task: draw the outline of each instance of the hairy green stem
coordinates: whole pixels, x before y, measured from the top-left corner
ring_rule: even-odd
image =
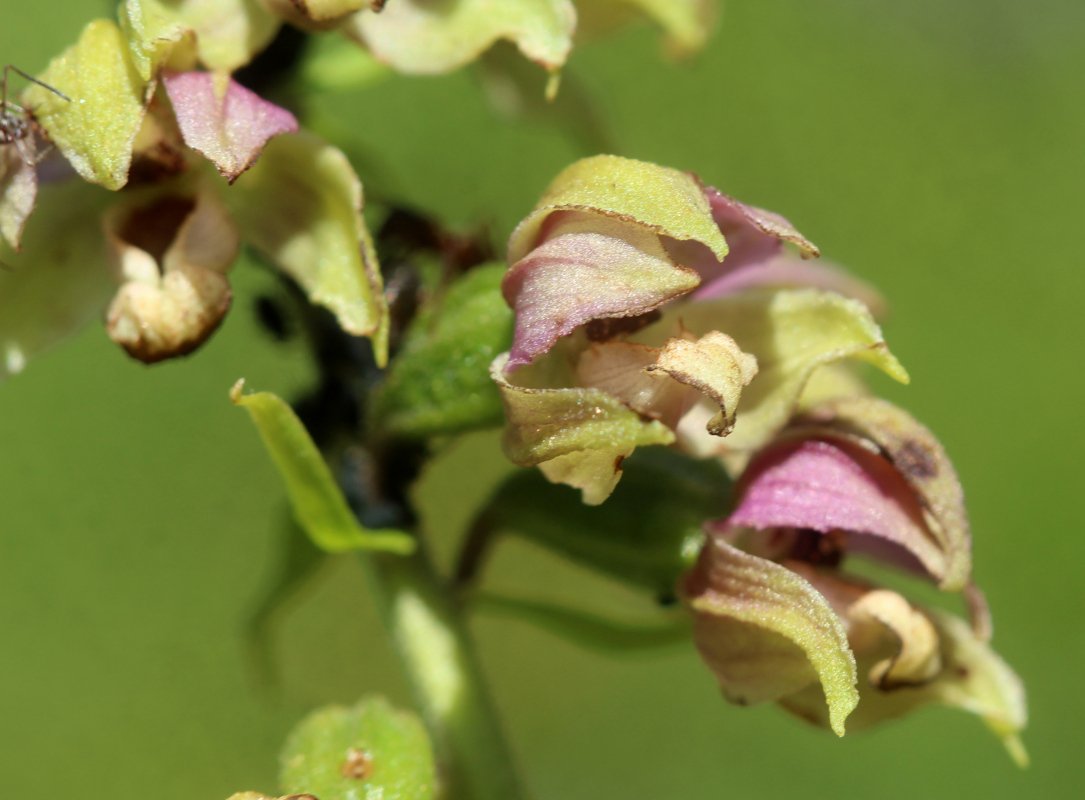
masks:
[[[421,549],[409,557],[375,553],[363,556],[380,613],[396,649],[427,724],[441,769],[443,796],[449,800],[518,800],[525,798],[460,610]]]

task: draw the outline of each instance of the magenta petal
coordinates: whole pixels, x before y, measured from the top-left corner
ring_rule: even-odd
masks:
[[[602,216],[562,215],[561,225],[554,225],[552,236],[514,264],[506,274],[502,286],[503,295],[515,311],[516,325],[507,370],[528,364],[550,349],[558,339],[591,320],[638,316],[694,289],[698,282],[697,275],[671,261],[654,233]]]
[[[872,285],[855,277],[840,267],[823,262],[817,263],[807,263],[788,254],[780,253],[766,260],[749,263],[703,284],[691,295],[695,299],[712,299],[750,288],[813,288],[831,291],[860,300],[868,307],[876,318],[884,316],[886,308],[885,300]]]
[[[298,131],[298,122],[290,112],[261,98],[230,78],[219,78],[208,72],[165,73],[163,81],[173,107],[185,143],[211,160],[223,176],[231,183],[253,164],[268,140],[276,135]]]
[[[946,558],[924,524],[921,505],[911,488],[890,463],[878,455],[850,442],[807,439],[785,442],[765,452],[748,467],[742,481],[739,505],[726,521],[725,525],[762,529],[779,528],[808,529],[824,533],[841,531],[872,536],[869,552],[903,564],[916,561],[932,576],[940,579],[946,569]]]

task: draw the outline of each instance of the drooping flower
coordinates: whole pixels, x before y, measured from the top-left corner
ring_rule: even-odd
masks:
[[[518,465],[538,465],[550,479],[582,489],[586,503],[603,502],[620,477],[621,463],[638,445],[675,443],[694,452],[708,449],[697,436],[726,441],[733,449],[752,450],[785,424],[815,369],[842,359],[866,360],[901,381],[908,377],[886,346],[869,310],[856,297],[872,296],[870,288],[834,268],[819,268],[787,253],[786,245],[808,258],[819,250],[782,217],[734,200],[686,173],[612,155],[579,161],[561,173],[509,239],[509,264],[502,291],[517,317],[511,352],[495,361],[491,373],[501,389],[509,421],[505,450]],[[688,429],[696,416],[700,434]],[[675,303],[686,296],[698,302]]]
[[[1021,681],[988,645],[989,625],[984,608],[974,613],[971,626],[952,615],[915,606],[898,592],[879,588],[842,570],[850,556],[863,555],[923,575],[950,592],[970,588],[970,539],[960,486],[947,456],[929,432],[896,406],[871,398],[851,398],[822,405],[799,417],[749,463],[737,487],[734,511],[712,527],[697,564],[683,580],[682,591],[695,617],[694,641],[728,699],[745,704],[774,700],[792,712],[843,734],[846,725],[862,728],[932,703],[958,707],[981,716],[1020,764],[1027,760],[1018,736],[1027,719]]]

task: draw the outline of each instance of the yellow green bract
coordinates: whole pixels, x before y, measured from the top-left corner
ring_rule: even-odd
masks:
[[[361,214],[363,189],[345,154],[311,134],[299,133],[279,136],[269,142],[256,164],[225,194],[248,240],[301,285],[312,301],[331,310],[348,333],[373,337],[377,361],[383,364],[387,357],[386,326],[387,312],[379,270]]]
[[[115,191],[127,183],[133,145],[144,116],[146,101],[146,84],[130,59],[127,42],[121,30],[110,20],[94,20],[85,27],[77,43],[51,62],[39,79],[66,95],[70,101],[60,97],[39,85],[31,85],[23,96],[23,104],[35,110],[35,116],[55,145],[84,179]]]
[[[238,381],[230,392],[231,401],[248,411],[282,479],[298,523],[318,547],[332,553],[362,549],[381,550],[403,554],[413,551],[415,544],[411,536],[395,530],[368,531],[358,523],[322,456],[303,425],[289,405],[273,393],[262,392],[243,394],[243,381]]]
[[[564,65],[571,46],[576,17],[570,0],[395,0],[378,13],[363,10],[346,22],[344,29],[371,50],[377,58],[406,73],[440,73],[453,70],[473,60],[500,39],[511,40],[526,57],[553,71]]]
[[[536,208],[517,226],[509,240],[508,259],[512,265],[535,247],[540,229],[547,216],[556,211],[567,210],[585,211],[624,221],[677,240],[690,240],[702,243],[721,261],[727,253],[727,245],[715,222],[701,186],[694,177],[687,173],[645,162],[609,155],[601,155],[580,160],[562,171],[549,186]]]

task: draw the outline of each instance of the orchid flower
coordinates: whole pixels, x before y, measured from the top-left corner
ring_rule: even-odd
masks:
[[[745,704],[773,700],[800,716],[844,734],[845,718],[851,728],[862,728],[928,704],[943,704],[978,714],[1001,739],[1018,764],[1028,760],[1018,736],[1026,721],[1025,695],[1020,680],[989,645],[990,619],[970,576],[970,537],[960,484],[946,454],[931,433],[903,411],[882,400],[862,397],[828,402],[800,416],[749,462],[737,486],[734,511],[711,526],[698,562],[683,580],[682,591],[695,617],[694,639],[728,699]],[[950,614],[915,606],[898,592],[875,586],[841,569],[852,554],[866,556],[924,576],[948,591],[968,590],[972,625]]]
[[[237,83],[226,73],[193,70],[195,56],[183,36],[148,53],[146,40],[135,39],[109,20],[90,22],[77,43],[51,62],[41,81],[64,89],[69,102],[35,85],[24,96],[39,125],[78,178],[122,194],[112,195],[63,175],[50,177],[41,188],[37,211],[28,221],[25,238],[10,242],[20,250],[2,257],[12,267],[2,274],[0,340],[4,353],[2,373],[16,373],[41,349],[76,330],[108,304],[107,331],[132,356],[149,363],[191,352],[216,330],[232,301],[227,275],[244,241],[300,284],[313,302],[330,308],[346,332],[374,337],[379,361],[383,356],[384,301],[379,270],[361,215],[362,187],[343,153],[299,128],[294,116]],[[62,241],[52,233],[59,228],[68,232]]]
[[[836,267],[810,264],[819,250],[783,217],[734,200],[687,173],[608,155],[577,162],[559,175],[511,236],[503,293],[516,315],[512,348],[491,364],[507,412],[506,453],[518,465],[538,465],[547,479],[579,488],[587,505],[603,503],[619,481],[623,460],[638,446],[661,444],[716,465],[717,499],[694,492],[678,509],[668,497],[651,498],[652,485],[683,483],[640,470],[636,497],[615,498],[637,509],[566,516],[569,526],[551,525],[522,507],[531,489],[512,478],[479,519],[493,528],[521,534],[629,583],[659,591],[689,549],[689,515],[717,503],[727,484],[721,463],[735,480],[731,509],[721,520],[705,522],[698,554],[678,580],[678,592],[694,619],[694,641],[728,699],[743,704],[772,701],[843,736],[846,721],[860,728],[932,703],[958,707],[981,716],[1020,764],[1028,760],[1019,737],[1027,716],[1022,682],[990,647],[990,613],[971,576],[971,536],[960,483],[946,453],[933,434],[896,406],[872,397],[851,366],[864,361],[905,383],[908,376],[886,346],[871,309],[883,307],[875,290]],[[903,595],[850,574],[854,555],[879,561],[964,596],[972,622],[914,605]]]
[[[804,264],[800,257],[815,258],[819,250],[784,218],[730,198],[688,173],[613,156],[597,156],[577,162],[557,176],[534,211],[511,234],[503,293],[517,316],[512,350],[495,360],[491,372],[502,392],[508,419],[506,451],[515,464],[540,466],[549,479],[581,488],[586,503],[602,503],[619,481],[622,461],[638,446],[674,444],[703,456],[720,441],[737,451],[753,450],[785,424],[816,369],[847,358],[870,362],[899,381],[908,376],[890,352],[870,311],[859,298],[874,296],[870,288],[837,269]]]

